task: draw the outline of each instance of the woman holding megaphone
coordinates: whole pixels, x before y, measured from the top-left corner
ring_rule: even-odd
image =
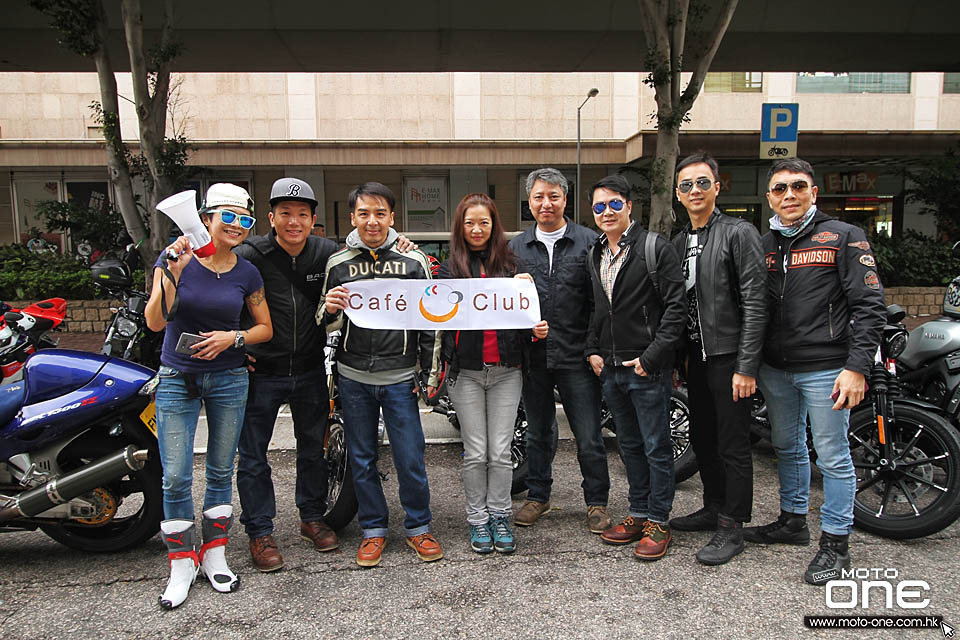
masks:
[[[226,564],[224,551],[232,519],[232,481],[236,451],[244,414],[248,385],[244,345],[269,341],[273,332],[260,273],[252,264],[232,252],[247,236],[255,221],[252,215],[253,204],[246,190],[233,184],[213,184],[207,192],[203,208],[197,213],[194,191],[177,193],[156,206],[174,220],[185,234],[167,248],[156,264],[151,295],[146,307],[147,324],[152,331],[166,330],[161,354],[160,381],[156,394],[157,430],[163,473],[164,522],[160,525],[170,561],[170,578],[159,605],[170,610],[182,603],[200,570],[218,592],[233,592],[239,587],[239,579]],[[201,547],[194,546],[194,508],[192,496],[193,444],[201,405],[205,406],[208,432]],[[253,320],[253,327],[240,331],[240,315],[245,306]]]

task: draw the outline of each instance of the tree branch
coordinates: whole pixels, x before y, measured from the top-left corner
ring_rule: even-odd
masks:
[[[683,93],[680,103],[685,113],[691,108],[701,90],[705,77],[711,66],[716,53],[721,43],[738,4],[738,0],[725,0],[724,4],[719,11],[717,21],[713,28],[709,33],[707,45],[704,50],[695,67],[691,79]]]
[[[683,64],[687,20],[689,8],[689,0],[673,0],[668,18],[667,27],[670,31],[670,68],[672,81],[671,92],[671,102],[675,106],[680,104],[681,82],[681,75]]]

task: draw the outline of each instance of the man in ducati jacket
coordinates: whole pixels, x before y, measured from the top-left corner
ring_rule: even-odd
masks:
[[[742,523],[751,520],[752,496],[752,458],[749,434],[751,397],[755,391],[766,315],[766,279],[759,232],[747,221],[725,215],[715,205],[720,188],[718,164],[710,155],[700,152],[678,162],[676,196],[687,212],[691,223],[672,240],[682,258],[688,309],[685,337],[690,417],[690,435],[703,486],[703,507],[689,515],[672,519],[671,526],[680,531],[714,530],[718,531],[696,555],[699,562],[710,565],[724,564],[743,550]]]
[[[338,547],[337,535],[323,522],[326,505],[328,475],[323,446],[328,401],[324,360],[325,334],[315,325],[314,314],[322,294],[324,270],[328,259],[337,249],[335,242],[310,235],[317,203],[310,185],[296,178],[281,178],[271,188],[270,234],[248,238],[235,252],[256,265],[263,278],[266,298],[272,310],[275,334],[269,342],[248,347],[252,368],[247,405],[238,448],[239,456],[237,483],[242,509],[240,518],[250,539],[250,551],[254,564],[260,571],[269,572],[282,568],[283,560],[272,535],[276,504],[267,451],[280,405],[289,402],[297,446],[295,499],[301,517],[300,534],[321,551],[330,551]]]
[[[822,507],[820,548],[803,575],[808,583],[820,585],[840,576],[840,570],[850,566],[848,538],[853,522],[856,479],[847,438],[849,411],[864,398],[867,376],[879,344],[886,315],[883,294],[871,248],[862,230],[819,211],[815,205],[817,191],[812,165],[798,158],[777,160],[769,170],[767,199],[774,213],[763,241],[767,272],[767,295],[770,315],[758,383],[764,395],[772,425],[772,441],[778,457],[781,517],[768,525],[744,529],[744,538],[752,542],[809,545],[810,533],[806,523],[810,475],[805,426],[809,417],[818,466],[823,474],[824,502]]]
[[[347,197],[354,229],[347,238],[345,249],[333,255],[327,264],[325,304],[318,311],[317,321],[326,323],[328,331],[342,330],[336,356],[347,447],[358,503],[358,522],[364,535],[357,554],[357,564],[366,567],[379,565],[388,534],[388,509],[376,464],[378,457],[378,420],[382,410],[397,473],[400,501],[406,513],[404,528],[407,544],[413,548],[421,560],[429,562],[443,558],[442,548],[431,532],[430,495],[424,460],[425,444],[418,406],[417,385],[414,379],[419,361],[421,375],[426,379],[439,360],[440,344],[433,331],[367,329],[355,326],[345,314],[351,281],[378,279],[429,279],[431,275],[428,258],[418,250],[403,255],[394,248],[399,235],[393,230],[395,198],[391,190],[378,182],[369,182],[356,187]]]
[[[627,544],[639,539],[633,555],[640,560],[657,560],[665,554],[672,538],[668,520],[674,497],[674,468],[669,413],[674,357],[686,318],[686,301],[677,253],[667,239],[647,231],[631,220],[630,185],[623,176],[613,175],[601,180],[591,187],[592,209],[598,226],[603,233],[589,250],[588,265],[592,286],[593,307],[585,353],[595,374],[602,380],[604,396],[614,418],[629,485],[629,516],[600,535],[607,544]],[[646,246],[648,236],[654,238],[655,277],[648,269]]]

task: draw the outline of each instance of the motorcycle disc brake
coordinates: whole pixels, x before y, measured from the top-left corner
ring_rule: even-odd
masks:
[[[95,508],[95,512],[92,516],[84,518],[77,518],[74,522],[89,526],[101,526],[106,524],[114,518],[118,510],[118,502],[116,496],[106,488],[102,487],[98,487],[82,498]]]

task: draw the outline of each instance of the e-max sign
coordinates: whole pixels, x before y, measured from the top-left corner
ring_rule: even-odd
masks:
[[[885,608],[918,609],[926,608],[931,600],[924,595],[931,590],[929,584],[922,580],[898,580],[898,570],[890,568],[856,568],[852,569],[830,570],[839,577],[826,582],[825,603],[829,609],[853,609],[857,607],[867,609],[874,594],[882,599]]]

